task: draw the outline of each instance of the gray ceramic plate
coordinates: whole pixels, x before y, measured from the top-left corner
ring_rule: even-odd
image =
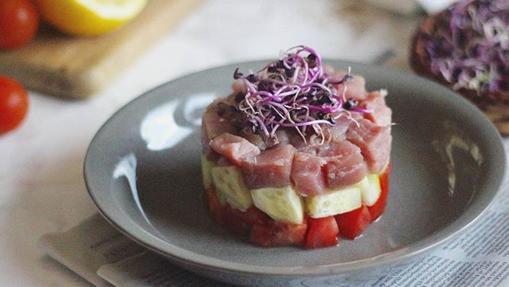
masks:
[[[379,67],[336,61],[327,61],[331,65],[342,68],[351,66],[354,72],[365,76],[370,89],[386,88],[389,92],[388,103],[392,108],[394,116],[391,191],[388,206],[383,217],[369,227],[362,237],[354,241],[343,240],[338,247],[310,250],[289,247],[266,249],[251,245],[225,232],[210,219],[202,195],[200,167],[200,114],[213,97],[225,95],[230,91],[233,70],[237,67],[245,71],[261,67],[266,62],[258,61],[215,68],[190,75],[165,84],[132,101],[113,116],[99,131],[91,143],[85,162],[84,173],[89,192],[104,217],[125,234],[147,247],[169,258],[178,264],[200,274],[236,284],[267,286],[283,286],[296,285],[325,276],[336,277],[369,272],[425,253],[463,230],[478,218],[494,198],[500,185],[505,169],[505,153],[498,133],[488,120],[472,105],[452,92],[436,84],[410,74]]]

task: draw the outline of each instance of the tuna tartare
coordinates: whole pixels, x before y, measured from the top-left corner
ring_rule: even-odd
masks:
[[[387,201],[390,167],[391,131],[391,110],[385,103],[385,90],[366,92],[364,79],[347,71],[337,71],[323,65],[320,55],[309,47],[299,46],[289,50],[279,59],[269,64],[256,73],[243,74],[236,69],[234,73],[233,91],[228,97],[218,99],[209,105],[203,116],[202,135],[203,152],[202,157],[203,178],[208,206],[215,220],[228,229],[249,238],[252,243],[262,246],[296,245],[313,248],[336,245],[339,237],[353,239],[361,234],[366,227],[383,213]]]

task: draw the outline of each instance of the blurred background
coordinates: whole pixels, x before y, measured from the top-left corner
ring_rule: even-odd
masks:
[[[5,45],[0,51],[0,74],[18,82],[28,91],[28,108],[19,125],[0,136],[0,271],[0,286],[88,286],[85,282],[43,255],[35,244],[42,233],[65,230],[97,211],[85,191],[82,175],[82,165],[86,149],[95,132],[120,107],[149,89],[180,76],[211,67],[239,61],[274,58],[287,48],[301,44],[313,47],[325,57],[370,63],[385,55],[386,65],[406,69],[411,36],[424,15],[439,11],[453,1],[373,0],[323,0],[319,1],[291,0],[270,1],[198,0],[130,0],[118,1],[118,7],[77,7],[73,0],[36,1],[36,16],[31,15],[30,8],[21,14],[22,19],[34,19],[27,26],[25,39],[17,39],[21,32],[14,36],[14,47],[9,47],[8,31],[1,24],[14,21],[9,3],[23,7],[23,1],[1,0],[0,9],[0,46]],[[98,19],[90,10],[108,19]],[[79,23],[83,16],[85,27]]]

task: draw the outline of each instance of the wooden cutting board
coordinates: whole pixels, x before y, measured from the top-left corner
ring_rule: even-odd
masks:
[[[87,38],[67,36],[47,26],[41,28],[35,40],[27,46],[17,51],[0,51],[0,74],[10,75],[24,84],[27,88],[44,93],[61,97],[78,99],[92,96],[111,81],[146,49],[196,7],[203,0],[149,0],[148,5],[140,15],[130,23],[114,33],[94,38]]]

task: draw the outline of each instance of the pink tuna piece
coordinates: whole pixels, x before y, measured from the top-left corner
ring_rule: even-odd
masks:
[[[341,188],[358,182],[367,175],[367,167],[363,157],[359,148],[345,139],[344,141],[327,143],[322,145],[317,145],[309,147],[303,152],[308,154],[296,156],[294,160],[294,166],[292,172],[292,178],[295,184],[301,184],[302,194],[319,194],[325,192],[325,188]],[[322,179],[325,183],[325,187],[322,185]],[[320,171],[317,167],[320,166]]]
[[[353,75],[352,74],[353,78],[346,82],[346,88],[345,97],[348,99],[361,100],[365,98],[367,94],[365,83],[365,79],[361,76],[357,75]],[[346,75],[346,71],[336,71],[331,74],[331,81],[336,80],[340,80]],[[340,94],[344,88],[344,84],[339,84],[336,88]]]
[[[328,126],[322,127],[323,131],[324,129],[324,134],[326,138],[330,138],[330,140],[334,142],[338,142],[342,141],[346,139],[346,133],[352,123],[352,119],[343,114],[342,116],[337,119],[336,118],[336,123],[335,125],[330,127]]]
[[[263,151],[260,155],[247,158],[242,161],[241,165],[241,169],[246,186],[252,189],[266,187],[282,187],[290,184],[290,176],[293,158],[296,150],[292,145],[278,145],[270,149]]]
[[[291,175],[291,178],[298,192],[303,196],[322,194],[326,192],[326,184],[325,175],[323,172],[322,167],[326,162],[324,159],[318,156],[303,152],[297,152],[294,157]]]
[[[255,133],[249,132],[247,133],[245,132],[241,135],[245,138],[250,142],[257,146],[262,151],[267,149],[271,147],[266,143],[261,135]],[[287,132],[281,129],[276,131],[276,134],[277,140],[276,144],[288,144],[289,142],[289,138]]]
[[[213,139],[218,136],[226,132],[231,132],[232,130],[231,122],[223,117],[219,116],[218,111],[218,105],[225,102],[224,99],[220,99],[213,102],[207,109],[203,115],[202,120],[202,139],[204,145],[209,143]]]
[[[233,94],[234,95],[238,93],[245,93],[247,90],[247,88],[244,80],[240,79],[236,79],[232,84],[232,88]]]
[[[386,126],[392,124],[392,112],[390,108],[386,105],[385,100],[385,93],[378,91],[370,92],[365,100],[362,104],[365,108],[372,111],[370,114],[366,114],[366,118],[380,126]]]
[[[213,139],[210,143],[210,147],[217,153],[223,156],[231,162],[236,165],[240,165],[241,161],[245,158],[255,156],[260,154],[260,149],[245,139],[241,137],[233,135],[229,133],[223,133]]]
[[[359,148],[346,140],[341,142],[337,142],[320,146],[318,150],[318,155],[323,157],[326,161],[324,169],[327,185],[331,188],[338,188],[347,186],[358,182],[366,176],[367,172],[366,164]]]
[[[242,136],[251,143],[258,147],[259,149],[263,151],[264,150],[268,147],[267,146],[261,135],[253,133],[243,133]]]
[[[388,164],[390,156],[392,136],[391,135],[391,125],[384,126],[380,126],[366,119],[358,120],[358,125],[353,124],[347,133],[347,139],[360,148],[369,168],[370,172],[375,173],[379,173]]]

